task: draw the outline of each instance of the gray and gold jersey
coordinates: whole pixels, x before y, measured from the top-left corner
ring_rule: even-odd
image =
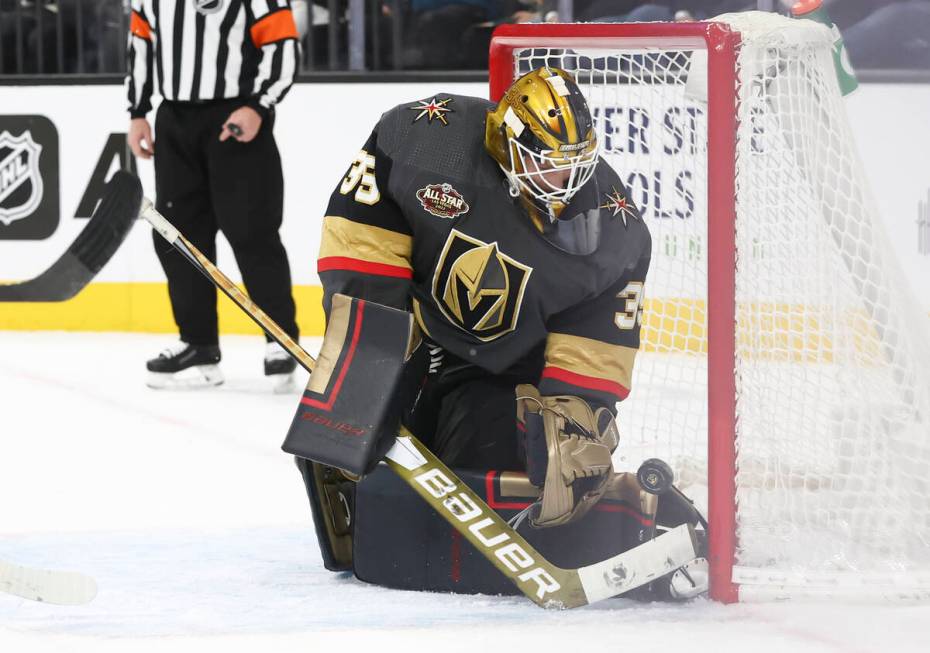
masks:
[[[412,310],[426,336],[456,356],[492,373],[504,373],[544,345],[546,361],[538,383],[543,394],[575,394],[608,406],[629,393],[634,357],[639,345],[643,289],[652,247],[648,230],[616,173],[602,159],[594,176],[562,212],[562,218],[541,229],[534,225],[522,200],[513,197],[502,171],[484,149],[485,116],[492,103],[478,98],[440,94],[432,98],[396,107],[384,114],[332,194],[324,222],[318,269],[324,288],[324,308],[336,292]]]

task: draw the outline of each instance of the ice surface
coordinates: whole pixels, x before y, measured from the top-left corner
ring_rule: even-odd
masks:
[[[522,598],[476,597],[394,591],[363,584],[349,575],[330,574],[322,568],[299,473],[279,447],[296,406],[297,395],[275,396],[265,391],[261,374],[263,343],[258,337],[226,337],[222,343],[227,384],[216,390],[172,393],[145,388],[143,361],[171,342],[170,336],[0,332],[0,558],[23,564],[80,571],[95,576],[100,592],[90,605],[74,608],[43,605],[0,594],[0,652],[11,653],[38,651],[139,652],[316,651],[325,646],[395,650],[475,651],[479,648],[544,651],[564,649],[610,651],[849,652],[930,650],[930,606],[788,604],[724,606],[702,600],[686,605],[646,605],[614,599],[570,612],[545,612]]]

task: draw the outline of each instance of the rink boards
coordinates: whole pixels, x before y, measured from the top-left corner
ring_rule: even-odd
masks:
[[[0,281],[16,281],[37,275],[68,246],[89,218],[98,184],[112,170],[129,164],[122,139],[128,123],[122,86],[0,86],[0,268]],[[281,107],[275,130],[285,169],[285,219],[282,235],[290,257],[301,328],[307,334],[322,333],[321,292],[315,266],[322,218],[330,192],[385,108],[454,93],[487,96],[487,85],[475,83],[297,84]],[[923,160],[930,147],[930,126],[916,117],[930,114],[930,85],[896,85],[866,85],[846,101],[862,159],[896,253],[924,311],[930,314],[930,288],[922,281],[930,276],[930,226],[917,208],[930,192],[930,177]],[[137,225],[120,251],[92,285],[73,300],[60,304],[30,304],[0,307],[0,329],[171,332],[173,328],[163,276],[153,252],[148,228]],[[224,333],[252,333],[255,328],[226,302],[221,302],[221,328]],[[694,243],[657,242],[655,256],[693,256]],[[230,250],[220,238],[219,263],[236,280],[238,275]],[[139,161],[138,170],[148,195],[154,192],[152,162]],[[24,142],[24,125],[34,125],[28,142]],[[436,120],[425,129],[446,129]],[[647,221],[668,218],[654,215],[647,211]],[[41,196],[37,204],[35,189],[40,186]],[[31,172],[29,162],[40,161]],[[677,170],[674,178],[690,172]],[[22,175],[34,177],[22,183]]]

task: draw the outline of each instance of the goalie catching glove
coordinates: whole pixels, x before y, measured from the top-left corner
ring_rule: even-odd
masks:
[[[597,503],[606,492],[613,473],[611,454],[618,444],[619,437],[614,416],[607,408],[594,409],[583,399],[573,396],[541,396],[537,388],[531,385],[520,385],[516,387],[517,401],[517,417],[524,430],[528,477],[531,483],[542,490],[540,499],[529,508],[528,515],[531,525],[538,528],[562,525],[581,518]]]

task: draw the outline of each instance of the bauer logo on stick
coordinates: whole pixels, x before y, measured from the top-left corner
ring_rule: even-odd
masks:
[[[489,514],[490,509],[472,500],[467,492],[462,491],[440,468],[430,468],[414,477],[414,481],[435,498],[442,500],[442,505],[457,521],[468,525],[469,539],[474,546],[493,551],[495,556],[503,563],[510,572],[517,574],[516,580],[531,587],[533,592],[538,599],[543,599],[561,589],[561,585],[543,565],[538,563],[520,543],[514,540],[506,530],[500,527]]]

